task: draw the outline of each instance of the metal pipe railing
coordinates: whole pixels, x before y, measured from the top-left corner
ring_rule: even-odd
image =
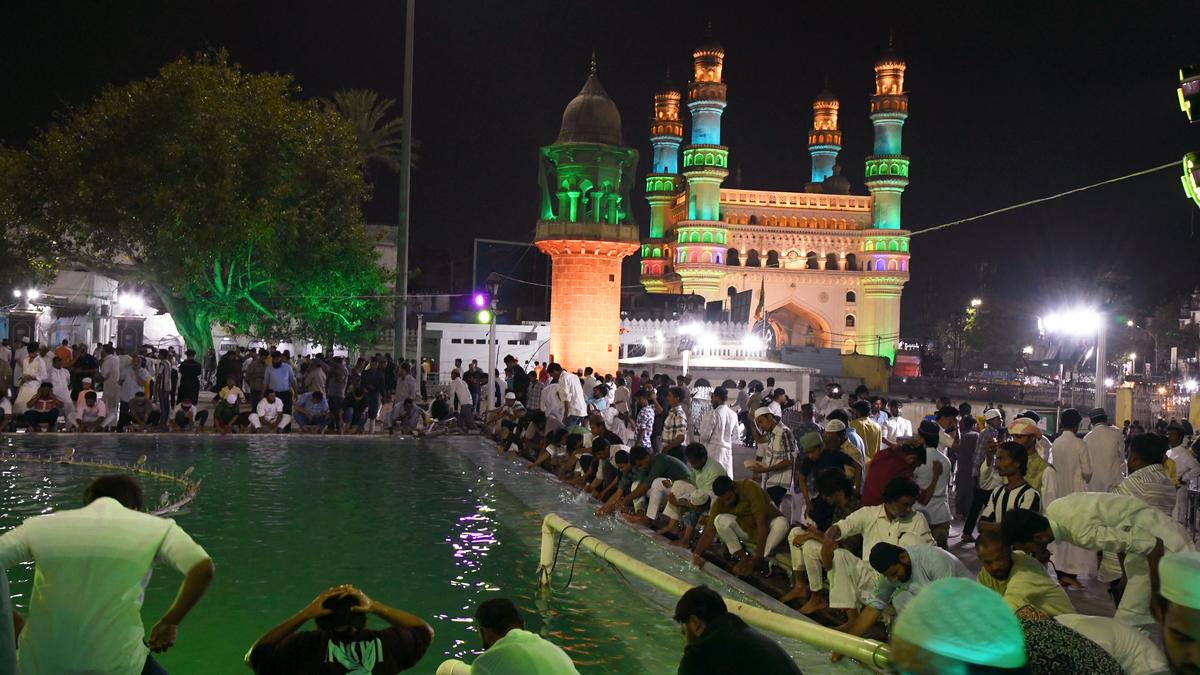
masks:
[[[802,619],[777,613],[741,602],[726,598],[727,609],[751,625],[768,632],[800,641],[820,649],[835,652],[877,668],[885,668],[889,663],[889,647],[884,643],[851,635]],[[543,521],[538,576],[541,587],[549,586],[557,545],[564,539],[568,539],[627,574],[635,577],[677,598],[693,586],[653,567],[613,547],[555,514],[548,514]]]

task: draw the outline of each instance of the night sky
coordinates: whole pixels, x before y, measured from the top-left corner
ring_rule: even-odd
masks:
[[[574,2],[423,2],[418,5],[414,133],[421,143],[421,161],[413,176],[412,227],[417,249],[469,256],[471,237],[530,240],[537,215],[537,147],[554,141],[563,108],[583,84],[592,47],[598,52],[601,79],[623,114],[625,143],[640,150],[644,174],[650,156],[646,123],[652,93],[669,69],[680,86],[690,71],[690,53],[709,19],[725,48],[729,102],[722,133],[744,188],[800,190],[810,174],[804,136],[811,122],[811,103],[826,78],[840,99],[844,147],[839,162],[859,193],[872,134],[866,104],[873,87],[871,67],[894,29],[896,49],[907,61],[911,116],[904,129],[904,149],[912,160],[911,184],[904,198],[904,224],[914,230],[1173,161],[1200,147],[1200,124],[1189,128],[1176,103],[1177,68],[1200,59],[1200,3],[1186,0],[1127,4],[1084,2],[1026,3]],[[5,15],[0,51],[6,102],[0,109],[0,141],[18,147],[58,109],[90,100],[102,85],[148,76],[168,60],[206,48],[226,48],[247,70],[291,72],[307,94],[324,95],[341,88],[369,88],[398,99],[402,91],[403,2],[246,2],[34,3]],[[903,313],[905,336],[917,337],[932,320],[980,294],[998,304],[1021,303],[1032,312],[1094,292],[1098,275],[1111,270],[1130,276],[1128,291],[1146,307],[1200,282],[1200,219],[1181,191],[1178,169],[915,238]],[[396,222],[396,179],[379,174],[374,199],[366,209],[369,223]],[[647,207],[639,196],[634,213],[645,228]]]

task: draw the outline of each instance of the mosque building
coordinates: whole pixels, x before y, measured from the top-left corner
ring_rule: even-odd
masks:
[[[839,100],[826,90],[813,103],[813,123],[807,137],[813,176],[801,192],[783,192],[721,187],[729,172],[729,148],[721,144],[721,116],[727,104],[727,86],[723,77],[725,53],[721,44],[709,37],[693,51],[694,69],[686,101],[691,123],[689,143],[683,146],[682,92],[668,82],[655,94],[650,128],[653,163],[645,182],[650,211],[649,237],[641,244],[641,283],[649,293],[695,294],[717,302],[751,290],[755,305],[763,305],[774,350],[789,344],[839,349],[843,352],[894,357],[898,342],[901,292],[909,273],[909,232],[901,228],[901,196],[908,183],[909,158],[902,154],[901,137],[909,106],[904,88],[905,62],[890,51],[875,63],[875,89],[869,103],[874,128],[873,154],[865,159],[866,196],[853,194],[837,163],[843,134],[838,122]]]
[[[838,122],[839,100],[826,90],[817,97],[808,141],[813,179],[798,193],[724,188],[729,171],[729,148],[721,144],[721,118],[727,103],[723,46],[710,37],[693,51],[694,70],[686,101],[691,123],[689,143],[684,145],[683,94],[669,82],[655,94],[651,130],[652,170],[644,179],[650,214],[648,238],[643,239],[629,207],[639,157],[636,150],[623,146],[620,114],[597,77],[595,58],[582,90],[565,108],[556,141],[540,150],[541,206],[534,241],[552,259],[550,356],[570,370],[591,366],[601,372],[615,372],[621,351],[621,260],[641,249],[640,281],[648,293],[694,295],[712,303],[749,290],[764,310],[770,352],[791,345],[838,349],[843,352],[894,357],[898,342],[901,291],[908,279],[909,233],[901,228],[901,196],[908,183],[909,158],[902,154],[901,131],[909,110],[904,88],[905,63],[890,52],[877,61],[869,113],[875,129],[873,154],[866,158],[866,195],[854,195],[837,162],[843,136]]]

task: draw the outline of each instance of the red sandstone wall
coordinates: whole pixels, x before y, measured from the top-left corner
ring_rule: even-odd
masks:
[[[621,261],[622,255],[608,255],[592,253],[559,253],[552,254],[551,323],[551,354],[566,369],[572,371],[590,366],[600,373],[616,373],[619,352]]]

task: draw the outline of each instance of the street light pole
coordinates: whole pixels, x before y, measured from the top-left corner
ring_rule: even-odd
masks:
[[[401,361],[407,359],[407,312],[406,307],[408,284],[409,203],[411,174],[412,136],[412,106],[415,0],[406,0],[404,69],[402,110],[403,132],[401,144],[399,175],[399,202],[396,265],[396,296],[394,300],[394,332],[393,351]]]
[[[1105,362],[1106,358],[1106,324],[1107,316],[1102,310],[1099,314],[1096,331],[1096,343],[1095,360],[1096,358],[1094,389],[1095,393],[1094,407],[1103,409],[1106,399],[1106,387],[1104,382],[1106,374]]]

